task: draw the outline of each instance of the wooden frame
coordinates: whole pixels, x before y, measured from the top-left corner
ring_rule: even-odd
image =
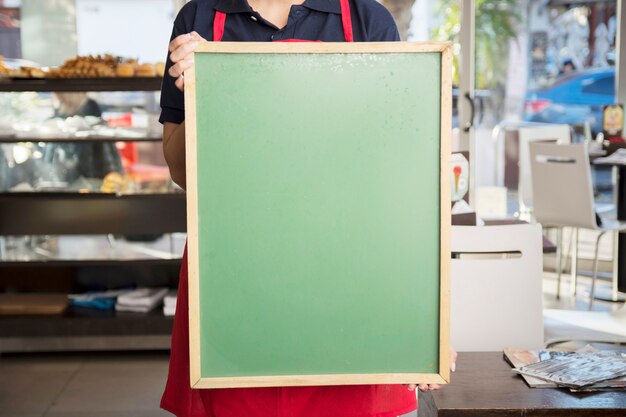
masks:
[[[375,42],[369,43],[285,43],[203,42],[196,47],[195,53],[231,53],[235,54],[250,53],[286,54],[381,53],[406,53],[437,52],[441,54],[441,72],[440,181],[440,279],[439,369],[437,373],[399,374],[315,375],[303,375],[209,378],[202,378],[200,370],[200,322],[198,230],[198,202],[196,125],[195,66],[185,72],[186,146],[187,209],[189,300],[190,385],[193,389],[249,387],[374,384],[404,384],[413,383],[446,384],[450,379],[450,259],[451,213],[450,196],[451,190],[450,153],[452,110],[452,56],[450,43]]]

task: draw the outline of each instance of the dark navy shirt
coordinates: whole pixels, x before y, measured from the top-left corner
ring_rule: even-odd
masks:
[[[175,20],[171,39],[183,34],[195,31],[208,41],[213,40],[213,22],[216,10],[227,13],[222,41],[244,41],[265,42],[292,39],[331,42],[341,42],[345,41],[341,17],[340,0],[307,0],[301,5],[292,5],[287,24],[282,30],[264,19],[248,5],[247,0],[192,0],[183,7]],[[390,13],[380,4],[373,0],[350,0],[350,8],[354,42],[400,41],[396,25]],[[161,94],[161,123],[167,122],[180,123],[184,120],[184,104],[183,93],[175,87],[174,79],[168,75],[169,68],[172,64],[168,56]]]

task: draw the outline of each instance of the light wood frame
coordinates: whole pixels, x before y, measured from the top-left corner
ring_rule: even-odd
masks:
[[[451,44],[447,42],[427,43],[402,42],[340,43],[257,43],[235,42],[203,42],[196,47],[194,53],[307,54],[360,53],[420,53],[441,52],[441,68],[440,181],[440,294],[439,373],[409,374],[371,374],[303,375],[201,378],[200,341],[199,259],[198,242],[197,148],[195,78],[195,66],[185,72],[185,108],[187,209],[189,305],[190,384],[193,389],[286,386],[351,385],[360,384],[404,384],[413,383],[446,384],[450,379],[450,282],[451,190],[450,158],[451,152],[452,92],[452,61]]]

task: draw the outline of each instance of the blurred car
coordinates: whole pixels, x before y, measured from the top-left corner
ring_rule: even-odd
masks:
[[[554,84],[548,87],[532,91],[527,94],[524,119],[528,121],[548,123],[561,123],[579,127],[588,121],[591,134],[595,137],[602,129],[602,109],[604,105],[615,103],[615,68],[609,67],[575,72],[557,79]],[[592,172],[594,188],[600,192],[610,191],[612,187],[610,168],[593,166]]]
[[[594,69],[577,72],[561,77],[552,85],[548,87],[531,91],[527,94],[524,120],[528,121],[550,123],[560,123],[574,125],[581,125],[588,121],[593,136],[602,131],[602,109],[604,105],[615,103],[615,70],[612,66],[608,68]]]

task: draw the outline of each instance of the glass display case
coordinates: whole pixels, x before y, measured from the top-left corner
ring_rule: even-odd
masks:
[[[186,228],[184,192],[172,182],[162,154],[160,125],[158,121],[158,93],[162,78],[154,77],[76,79],[0,79],[0,238],[0,292],[59,292],[72,293],[144,286],[176,287]],[[52,316],[0,315],[0,352],[11,351],[168,348],[172,321],[159,310],[148,314],[92,310],[70,306],[62,315]]]

